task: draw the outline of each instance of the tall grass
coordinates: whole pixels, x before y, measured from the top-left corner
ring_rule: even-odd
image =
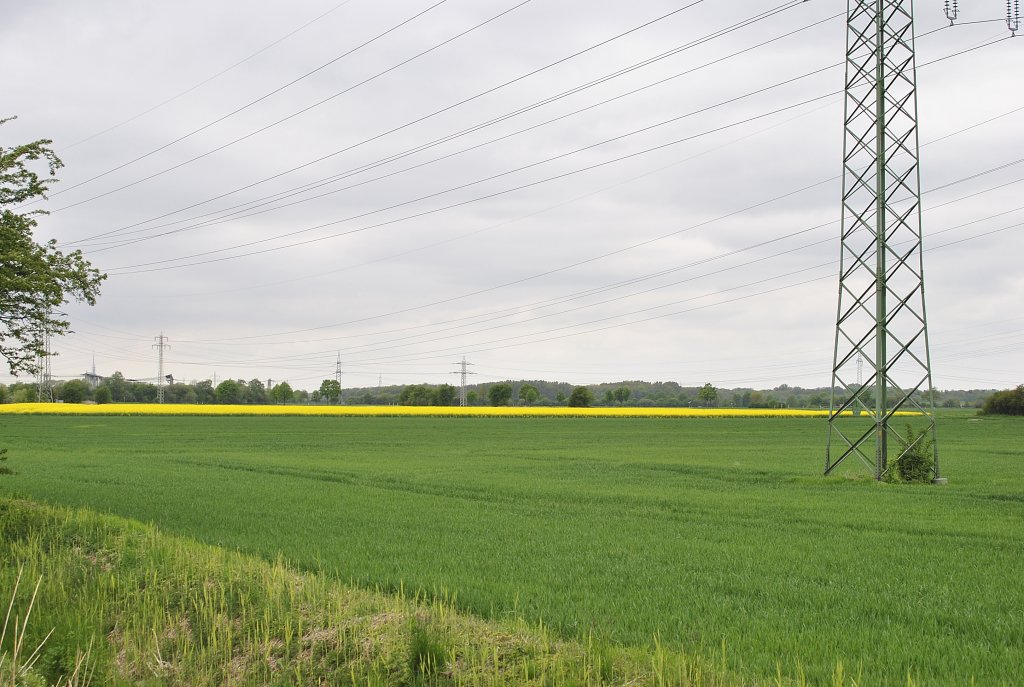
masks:
[[[28,628],[38,596],[42,578],[38,579],[22,615],[15,608],[22,582],[24,570],[23,566],[18,568],[6,613],[0,629],[0,687],[45,687],[48,683],[36,670],[36,665],[47,642],[54,633],[52,628],[37,644],[29,643],[30,634]],[[84,687],[90,683],[93,674],[89,664],[91,645],[84,652],[76,648],[71,673],[57,678],[54,687]],[[10,643],[6,642],[10,633]]]

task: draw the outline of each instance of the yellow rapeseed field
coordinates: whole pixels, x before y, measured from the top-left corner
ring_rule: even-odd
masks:
[[[0,414],[134,415],[184,415],[259,416],[442,416],[465,417],[595,417],[640,418],[659,417],[672,418],[721,417],[827,417],[828,410],[717,408],[655,408],[621,407],[578,408],[568,407],[487,407],[387,406],[264,405],[139,404],[135,403],[107,404],[19,403],[0,405]]]

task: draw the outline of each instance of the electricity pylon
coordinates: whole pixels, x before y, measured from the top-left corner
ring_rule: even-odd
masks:
[[[897,457],[930,441],[936,481],[940,476],[935,437],[934,401],[924,293],[913,9],[912,0],[848,0],[844,123],[843,210],[839,288],[825,475],[851,456],[857,456],[882,480],[890,466],[890,449]],[[926,425],[921,433],[904,437],[893,420],[898,411],[916,411]],[[862,357],[869,373],[863,381],[855,368]]]
[[[464,356],[461,361],[453,364],[460,366],[460,370],[454,373],[460,375],[459,402],[460,407],[464,407],[468,405],[467,392],[467,375],[476,374],[466,369],[473,364],[468,362]]]
[[[41,403],[43,402],[54,403],[54,398],[52,378],[52,363],[51,341],[48,328],[44,324],[41,336],[43,346],[43,350],[37,355],[36,372],[37,401]]]
[[[157,402],[162,404],[164,401],[164,384],[166,380],[164,373],[164,350],[171,347],[165,342],[169,340],[161,332],[159,336],[154,338],[156,342],[152,347],[157,349],[158,353],[157,397]]]
[[[337,357],[335,373],[335,379],[338,385],[339,398],[338,402],[342,404],[342,375],[343,377],[342,364],[339,350]]]

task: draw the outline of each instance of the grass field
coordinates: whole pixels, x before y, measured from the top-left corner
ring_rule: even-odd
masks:
[[[0,477],[0,493],[94,509],[154,523],[166,531],[273,559],[278,556],[368,588],[423,590],[481,617],[541,620],[560,636],[647,647],[659,642],[691,654],[715,657],[725,648],[731,668],[753,678],[806,675],[812,683],[829,682],[839,661],[866,684],[905,682],[908,673],[920,684],[1016,684],[1024,673],[1024,587],[1016,582],[1024,565],[1024,422],[957,414],[941,419],[940,438],[946,486],[892,486],[861,479],[820,478],[826,425],[822,419],[153,417],[0,416],[0,435],[18,475]]]

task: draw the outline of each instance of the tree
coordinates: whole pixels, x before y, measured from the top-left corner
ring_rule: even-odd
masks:
[[[504,406],[508,404],[512,397],[513,390],[511,384],[505,383],[501,383],[491,386],[488,390],[488,399],[492,406]]]
[[[63,383],[59,390],[59,399],[66,403],[80,403],[88,398],[90,388],[84,381],[77,379],[73,379]]]
[[[248,399],[250,403],[265,403],[267,399],[267,395],[265,385],[258,379],[252,379],[247,383]]]
[[[216,402],[222,404],[235,404],[239,403],[241,396],[241,388],[237,381],[228,379],[220,383],[216,388],[215,392]]]
[[[124,402],[127,400],[126,395],[128,391],[128,384],[123,375],[120,371],[116,371],[105,380],[104,385],[110,389],[111,397],[114,402]]]
[[[250,401],[249,387],[247,382],[243,379],[236,379],[235,381],[239,388],[238,391],[238,400],[235,402],[241,404],[249,403]]]
[[[436,395],[437,405],[444,406],[454,405],[457,395],[457,391],[455,387],[446,383],[441,385],[437,388]]]
[[[615,390],[614,395],[615,400],[621,405],[630,399],[631,391],[628,387],[623,386]]]
[[[574,388],[568,399],[568,405],[571,407],[589,407],[594,401],[594,396],[591,390],[586,387],[580,386]]]
[[[137,401],[147,403],[155,402],[157,398],[158,392],[157,387],[153,384],[135,381],[130,384],[130,389],[129,396]]]
[[[292,388],[286,380],[275,385],[274,386],[271,391],[271,397],[276,403],[286,404],[293,399],[294,393]]]
[[[44,139],[11,148],[0,147],[0,354],[6,361],[11,374],[37,372],[37,357],[47,354],[46,336],[59,336],[70,331],[70,324],[57,309],[72,299],[94,305],[102,282],[106,277],[86,261],[79,250],[66,254],[58,250],[56,240],[37,245],[33,236],[37,216],[46,214],[44,210],[15,211],[14,207],[46,198],[46,193],[62,163],[49,146],[53,141]],[[48,168],[50,178],[42,178],[28,166],[33,162],[40,162]],[[2,119],[0,125],[11,120]]]
[[[718,395],[717,389],[710,383],[706,383],[699,391],[699,397],[704,403],[705,407],[710,407],[717,401]]]
[[[319,392],[321,397],[327,399],[330,404],[337,404],[341,397],[341,387],[340,382],[336,379],[324,379],[320,385]]]
[[[425,385],[411,385],[404,387],[399,397],[399,404],[410,406],[427,406],[434,405],[437,399],[436,394],[431,388]]]
[[[112,395],[109,387],[105,385],[99,385],[94,392],[94,399],[97,404],[105,404],[110,403],[112,399]]]
[[[562,391],[558,391],[556,394],[556,402],[560,404],[565,402],[566,401],[566,397],[564,393]]]
[[[196,395],[196,402],[202,404],[213,403],[216,399],[216,393],[213,387],[211,380],[204,380],[195,384],[194,388]]]
[[[529,384],[523,384],[520,388],[518,396],[520,401],[526,405],[531,405],[539,400],[540,394],[536,386]]]

